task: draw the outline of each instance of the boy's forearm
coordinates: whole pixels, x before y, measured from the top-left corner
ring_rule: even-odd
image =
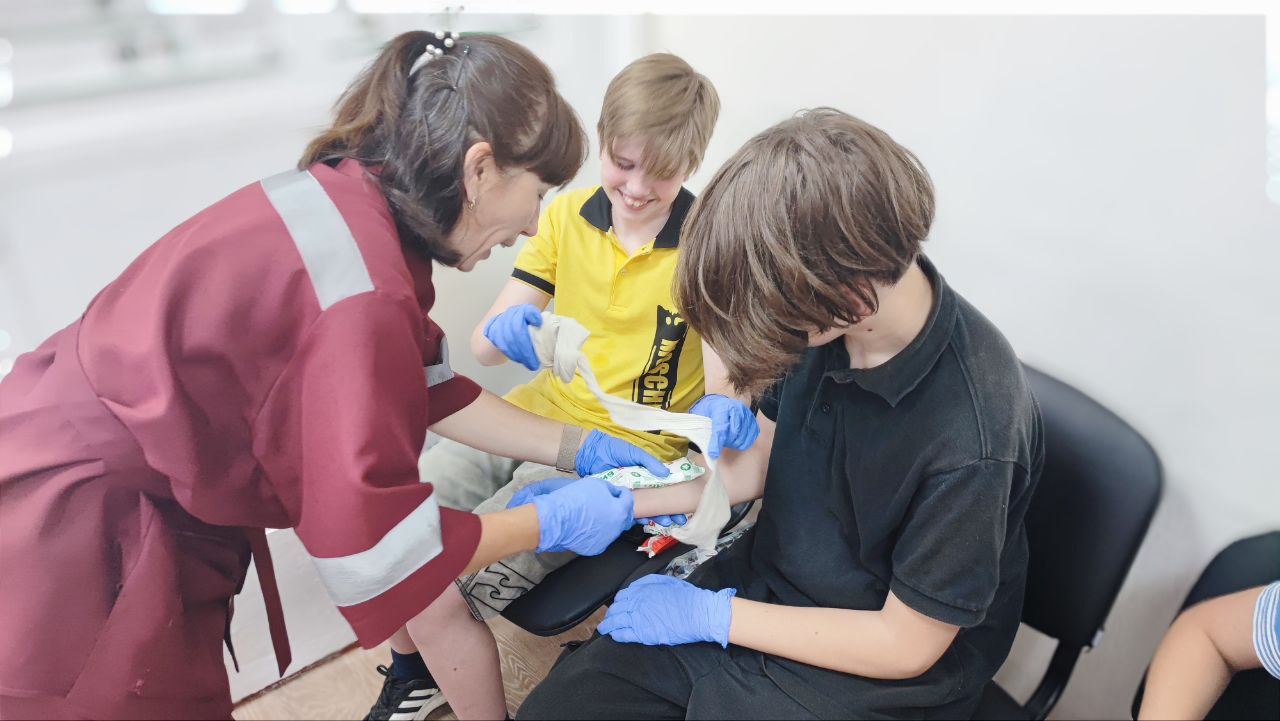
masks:
[[[762,603],[734,598],[729,636],[730,643],[820,667],[871,678],[892,679],[915,678],[931,668],[951,644],[958,629],[921,616],[904,623],[901,611],[864,611],[829,608],[804,608]],[[885,608],[902,605],[891,597]]]
[[[506,356],[484,336],[484,328],[489,318],[484,318],[474,330],[470,340],[470,346],[473,355],[481,366],[498,366],[507,360]]]
[[[1233,673],[1262,665],[1253,646],[1253,615],[1255,606],[1263,588],[1258,587],[1210,599],[1188,609],[1179,615],[1158,648],[1150,668],[1139,718],[1161,719],[1204,718],[1228,683]]]
[[[734,598],[729,638],[730,643],[820,667],[871,678],[894,679],[910,678],[917,675],[900,647],[879,621],[879,612],[821,608],[803,608],[761,603]]]
[[[633,493],[634,503],[634,514],[636,518],[642,518],[674,514],[689,514],[696,508],[705,484],[705,479],[700,478],[695,480],[660,488],[638,490]]]
[[[720,457],[717,467],[732,505],[762,498],[775,430],[774,423],[760,416],[761,433],[753,446],[745,451],[726,449]],[[647,489],[634,492],[636,516],[640,518],[673,514],[686,514],[694,511],[700,499],[705,482],[704,477],[697,480],[657,489]]]
[[[1159,646],[1149,672],[1138,719],[1203,719],[1227,685],[1232,675],[1232,670],[1202,628],[1187,622],[1185,617],[1177,620]]]

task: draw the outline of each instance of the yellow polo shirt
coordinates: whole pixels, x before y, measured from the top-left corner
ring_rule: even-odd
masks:
[[[526,240],[515,262],[513,277],[554,298],[554,313],[576,319],[591,333],[583,349],[604,392],[635,402],[676,412],[686,412],[703,394],[703,365],[700,336],[686,325],[673,300],[672,291],[680,228],[695,197],[684,188],[673,202],[670,217],[658,235],[629,257],[612,231],[611,203],[603,190],[599,186],[560,193],[541,216],[538,235]],[[565,385],[544,369],[526,384],[514,388],[505,397],[514,404],[536,414],[589,429],[597,429],[636,444],[666,462],[687,454],[686,439],[664,434],[637,432],[616,426],[580,377]]]

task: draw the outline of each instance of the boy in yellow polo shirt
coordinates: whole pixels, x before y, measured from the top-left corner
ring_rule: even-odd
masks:
[[[704,366],[719,367],[677,310],[672,291],[681,225],[695,198],[681,185],[700,165],[719,112],[719,99],[710,82],[675,55],[653,54],[631,63],[614,78],[606,92],[598,126],[602,169],[601,185],[561,193],[550,203],[518,257],[511,277],[474,333],[471,348],[481,363],[490,366],[512,359],[535,371],[539,368],[527,327],[541,325],[541,312],[554,299],[556,314],[575,318],[591,332],[583,349],[605,393],[675,412],[693,412],[712,417],[715,437],[707,453],[718,456],[720,447],[746,448],[758,432],[753,413],[745,405],[720,395],[704,396]],[[497,647],[484,619],[494,615],[573,557],[563,553],[524,553],[458,581],[459,594],[444,594],[430,609],[440,633],[419,655],[403,631],[391,639],[393,663],[371,718],[423,718],[447,698],[458,718],[501,718],[506,712]],[[574,476],[572,469],[517,462],[445,440],[423,454],[423,478],[435,484],[441,505],[478,512],[504,508],[518,489],[551,476]],[[683,437],[637,432],[615,425],[580,377],[565,385],[545,370],[505,395],[512,404],[581,429],[585,439],[566,437],[565,447],[589,449],[605,433],[627,441],[665,462],[685,456],[689,449]],[[660,476],[668,472],[651,458],[635,459]]]

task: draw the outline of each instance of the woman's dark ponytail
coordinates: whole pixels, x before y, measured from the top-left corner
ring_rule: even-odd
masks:
[[[337,103],[333,124],[309,144],[298,166],[305,169],[315,163],[350,158],[377,169],[382,188],[404,240],[445,263],[453,261],[444,239],[459,219],[463,205],[462,168],[467,149],[476,142],[489,142],[499,168],[525,168],[550,185],[564,185],[576,174],[587,154],[587,139],[577,115],[559,93],[547,67],[523,46],[501,37],[483,35],[459,37],[443,55],[423,57],[429,45],[441,46],[434,32],[412,31],[395,37],[351,85]]]

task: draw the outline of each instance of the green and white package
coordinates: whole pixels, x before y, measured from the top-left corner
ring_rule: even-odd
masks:
[[[660,478],[655,476],[642,466],[630,466],[618,468],[596,474],[596,476],[613,485],[633,490],[662,487],[696,479],[704,473],[705,469],[686,457],[665,464],[671,473],[667,478]]]

